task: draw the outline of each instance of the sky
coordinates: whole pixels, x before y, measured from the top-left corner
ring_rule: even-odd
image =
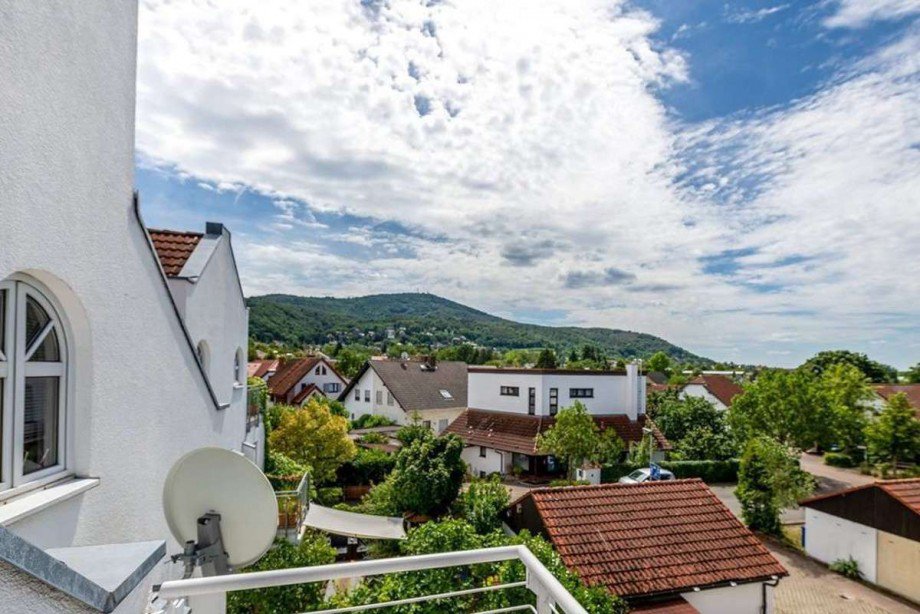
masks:
[[[519,321],[553,325],[599,326],[651,333],[713,359],[792,367],[821,349],[851,349],[902,368],[920,359],[920,0],[711,1],[629,0],[322,0],[296,3],[273,0],[142,0],[139,32],[136,181],[144,217],[150,227],[201,230],[206,221],[221,221],[230,229],[246,294],[276,293],[339,297],[422,290]]]

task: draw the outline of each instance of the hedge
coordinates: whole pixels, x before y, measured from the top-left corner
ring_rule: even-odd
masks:
[[[836,467],[844,467],[848,468],[857,466],[854,460],[849,454],[843,453],[828,452],[824,454],[824,464]]]
[[[395,464],[395,455],[379,450],[359,448],[355,458],[339,467],[337,471],[337,484],[342,486],[380,484],[392,470]]]
[[[715,460],[691,461],[666,461],[659,463],[661,468],[671,471],[677,479],[698,477],[707,483],[730,483],[737,482],[739,459],[721,461]],[[621,477],[627,475],[633,471],[648,466],[643,464],[623,463],[602,467],[602,482],[615,482]]]

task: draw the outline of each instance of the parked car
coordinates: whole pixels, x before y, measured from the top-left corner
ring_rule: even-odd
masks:
[[[626,484],[637,484],[652,480],[650,468],[641,468],[643,469],[638,469],[626,476],[619,478],[618,482]],[[659,480],[664,481],[676,479],[673,473],[667,470],[661,469]]]

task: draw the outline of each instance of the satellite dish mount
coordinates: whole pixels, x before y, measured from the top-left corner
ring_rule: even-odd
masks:
[[[171,557],[173,563],[182,561],[184,568],[183,578],[190,578],[196,567],[200,567],[204,576],[224,575],[231,571],[228,555],[224,548],[220,525],[221,515],[215,512],[208,512],[197,519],[197,541],[190,540],[185,542],[184,551]]]

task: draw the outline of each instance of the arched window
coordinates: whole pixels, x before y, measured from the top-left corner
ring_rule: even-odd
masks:
[[[241,385],[245,383],[244,377],[243,366],[243,349],[238,349],[235,355],[234,360],[234,383]]]
[[[7,489],[62,471],[66,465],[64,459],[67,361],[66,340],[61,320],[50,300],[35,286],[25,281],[0,282],[0,489]]]
[[[197,343],[196,350],[197,357],[206,375],[208,374],[210,355],[208,344],[205,340],[202,340]]]

